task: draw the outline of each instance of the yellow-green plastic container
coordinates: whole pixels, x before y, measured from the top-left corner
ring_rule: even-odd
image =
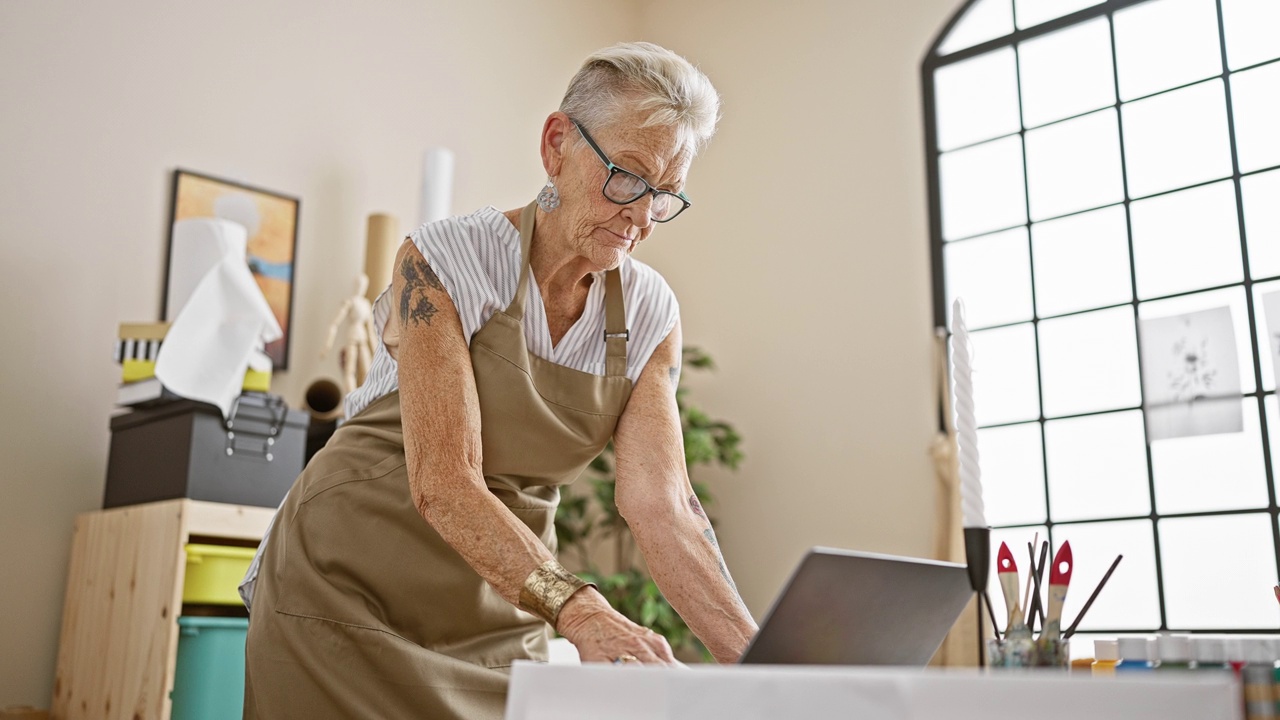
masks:
[[[238,605],[242,602],[237,589],[255,553],[255,549],[229,546],[189,544],[184,547],[186,554],[186,568],[182,602],[203,604]]]
[[[242,717],[245,673],[245,648],[248,624],[248,618],[182,616],[178,618],[179,638],[172,701],[171,720],[226,720]]]

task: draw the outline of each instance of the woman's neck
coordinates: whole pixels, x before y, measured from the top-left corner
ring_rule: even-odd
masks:
[[[592,282],[591,273],[596,270],[587,259],[577,254],[567,239],[567,233],[560,228],[551,215],[542,213],[538,219],[531,245],[530,258],[531,271],[549,311],[553,307],[578,306],[574,316],[581,313],[581,305]],[[519,229],[522,208],[503,212],[510,222]]]
[[[536,225],[530,252],[530,265],[533,278],[539,289],[552,345],[555,348],[583,313],[592,278],[590,274],[593,270],[587,260],[574,252],[565,232],[544,213]],[[523,209],[504,212],[506,218],[519,228],[520,215]]]

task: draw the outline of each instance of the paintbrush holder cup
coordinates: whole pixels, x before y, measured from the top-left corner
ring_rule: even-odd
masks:
[[[1046,642],[1039,642],[1028,636],[1010,638],[992,639],[987,642],[988,658],[988,666],[994,668],[1018,668],[1053,667],[1065,669],[1069,667],[1069,641],[1061,640]]]
[[[1054,639],[1042,638],[1036,644],[1036,666],[1041,667],[1054,667],[1069,668],[1070,662],[1069,641],[1060,638]]]

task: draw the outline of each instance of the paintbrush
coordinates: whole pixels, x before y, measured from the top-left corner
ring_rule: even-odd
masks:
[[[994,638],[998,643],[1001,639],[1001,634],[998,626],[998,622],[994,612],[994,607],[991,602],[990,596],[988,592],[984,590],[982,594],[982,598],[987,608],[988,614],[992,624],[992,629]]]
[[[1041,597],[1041,589],[1044,569],[1048,554],[1049,546],[1048,540],[1041,544],[1040,558],[1038,564],[1034,556],[1034,551],[1029,547],[1032,565],[1033,596],[1029,607],[1027,624],[1034,632],[1036,619],[1040,619],[1040,626],[1043,630],[1043,613]]]
[[[1096,598],[1109,579],[1116,568],[1124,556],[1119,554],[1108,570],[1104,575],[1087,600],[1076,618],[1064,633],[1062,638],[1069,639],[1075,632],[1077,627],[1082,620]],[[1280,588],[1278,588],[1278,595],[1280,595]]]
[[[1039,545],[1038,530],[1033,537],[1033,543],[1028,546],[1031,558],[1029,572],[1020,609],[1030,609],[1030,598],[1032,587],[1032,576],[1035,572],[1034,547]]]
[[[1018,570],[1012,553],[1003,541],[998,551],[997,562],[998,577],[1003,592],[1008,614],[1007,626],[1005,631],[1006,637],[1016,632],[1026,632],[1026,626],[1022,620],[1021,611],[1018,601]]]
[[[1048,598],[1048,610],[1045,616],[1041,637],[1041,642],[1053,642],[1061,638],[1061,615],[1074,567],[1070,543],[1066,540],[1055,555],[1050,570]]]

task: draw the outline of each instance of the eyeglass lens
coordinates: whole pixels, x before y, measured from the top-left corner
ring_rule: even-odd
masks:
[[[639,200],[650,188],[644,180],[627,171],[618,169],[610,176],[604,187],[604,195],[615,203],[626,204]],[[684,209],[684,201],[674,194],[666,191],[659,191],[653,199],[650,214],[656,221],[663,222],[672,218]]]

